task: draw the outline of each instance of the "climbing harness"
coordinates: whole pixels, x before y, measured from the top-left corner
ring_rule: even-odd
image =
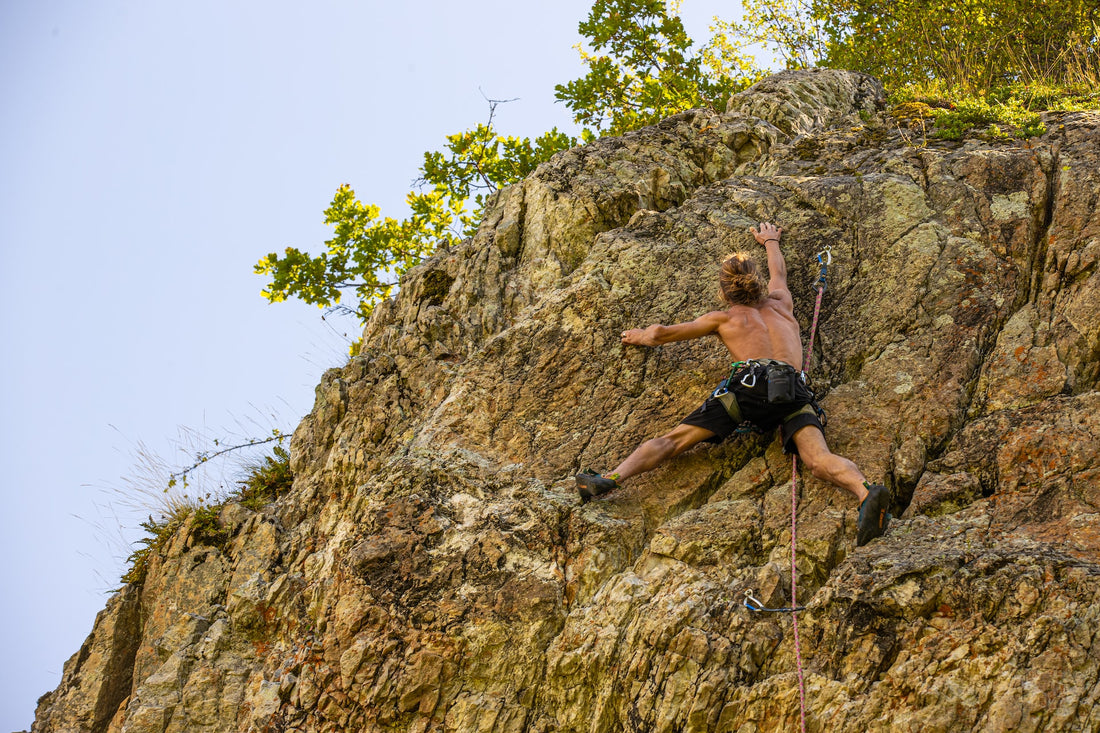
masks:
[[[773,359],[762,358],[733,362],[727,377],[721,381],[710,396],[720,403],[736,426],[734,432],[740,435],[752,433],[767,434],[773,432],[774,427],[762,428],[746,418],[735,390],[738,384],[746,390],[754,390],[758,385],[760,376],[764,374],[767,388],[767,405],[779,405],[795,401],[798,397],[798,383],[805,384],[805,375],[790,365]],[[815,400],[810,403],[814,412],[821,412]],[[787,416],[785,421],[799,413],[795,412]]]
[[[797,505],[798,501],[797,486],[797,454],[793,454],[792,461],[791,496],[792,500],[791,547],[791,607],[774,609],[764,607],[753,595],[753,590],[747,590],[743,605],[751,611],[758,612],[777,612],[790,613],[792,621],[792,634],[794,642],[798,676],[799,690],[801,732],[806,733],[806,713],[805,684],[799,637],[797,612],[806,608],[797,604],[797,578],[796,555],[797,527]],[[802,373],[803,379],[808,372],[813,352],[814,337],[816,332],[824,293],[827,287],[827,269],[832,260],[830,245],[816,254],[816,258],[820,268],[820,273],[815,285],[818,291]]]
[[[711,396],[719,401],[737,426],[734,432],[741,435],[763,432],[749,421],[744,420],[735,393],[731,391],[737,374],[744,368],[753,366],[755,362],[749,361],[739,361],[731,364],[729,375],[723,380],[713,392]],[[741,378],[741,383],[748,388],[755,386],[756,379],[754,369],[749,369]],[[746,381],[751,373],[752,383]]]

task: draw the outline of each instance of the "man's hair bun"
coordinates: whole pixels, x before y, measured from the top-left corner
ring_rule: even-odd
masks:
[[[727,256],[721,264],[719,277],[720,293],[723,300],[729,304],[758,305],[767,295],[767,287],[760,274],[756,262],[747,253],[739,252]]]

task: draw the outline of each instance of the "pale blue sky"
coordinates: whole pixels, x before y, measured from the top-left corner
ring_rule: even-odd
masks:
[[[0,259],[0,485],[5,507],[0,585],[3,590],[0,732],[30,728],[36,698],[58,685],[64,661],[79,648],[120,574],[140,516],[120,504],[139,441],[171,460],[181,426],[218,435],[294,427],[310,406],[322,370],[342,363],[346,345],[313,307],[292,303],[269,305],[258,294],[265,281],[251,270],[260,255],[292,245],[316,250],[329,235],[321,216],[339,183],[350,183],[362,199],[398,217],[425,150],[441,148],[445,136],[486,120],[488,97],[520,99],[499,108],[495,122],[502,133],[531,137],[555,125],[573,132],[567,109],[553,101],[553,86],[581,75],[576,24],[588,14],[589,0],[542,3],[488,0],[477,3],[314,0],[309,3],[208,0],[4,0],[0,5]],[[684,0],[683,15],[692,37],[702,39],[713,14],[731,16],[739,2]],[[354,321],[338,323],[354,337]]]

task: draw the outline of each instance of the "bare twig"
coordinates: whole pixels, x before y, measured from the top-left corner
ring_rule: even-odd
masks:
[[[244,449],[273,442],[281,442],[290,436],[275,428],[271,436],[261,439],[251,439],[241,443],[223,447],[213,451],[199,451],[195,456],[194,463],[180,470],[168,474],[170,486],[179,480],[184,479],[192,472],[213,459],[223,455]],[[220,445],[219,441],[215,439],[214,443],[216,446]]]
[[[489,119],[486,126],[491,129],[496,109],[498,105],[515,101],[519,101],[521,98],[515,98],[502,100],[489,98],[479,86],[478,90],[479,92],[489,105],[490,109]]]

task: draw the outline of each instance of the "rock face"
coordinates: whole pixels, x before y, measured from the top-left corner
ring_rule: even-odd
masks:
[[[790,602],[790,464],[772,435],[699,447],[598,501],[580,505],[570,476],[582,467],[610,468],[642,440],[670,429],[705,397],[727,367],[723,348],[710,339],[650,349],[620,346],[623,328],[687,320],[716,307],[717,262],[730,251],[755,247],[747,229],[763,219],[780,222],[796,310],[806,332],[812,314],[817,252],[831,246],[832,261],[811,372],[829,416],[829,444],[896,492],[895,519],[887,536],[856,549],[854,499],[806,474],[800,477],[797,554],[800,644],[809,731],[1100,731],[1100,113],[1048,114],[1046,136],[1023,142],[917,142],[880,110],[883,90],[872,78],[840,72],[783,73],[734,98],[726,114],[694,110],[639,131],[563,153],[499,196],[476,237],[409,272],[396,299],[377,309],[365,332],[365,352],[322,378],[314,410],[294,433],[294,492],[259,513],[231,504],[220,517],[230,540],[211,547],[186,525],[151,566],[145,583],[113,597],[56,690],[42,698],[33,731],[152,732],[167,731],[797,731],[799,718],[796,648],[789,614],[754,614],[741,605],[746,589],[773,607]]]

